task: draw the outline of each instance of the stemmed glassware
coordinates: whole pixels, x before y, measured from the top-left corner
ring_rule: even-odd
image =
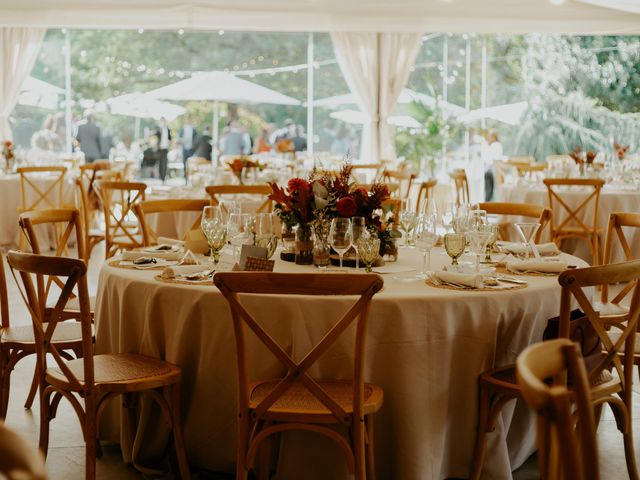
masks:
[[[471,210],[469,215],[470,229],[474,230],[478,230],[483,226],[487,224],[487,214],[485,210],[475,209],[476,210]]]
[[[533,239],[535,235],[540,227],[540,223],[515,223],[515,227],[524,243],[527,252],[526,256],[529,257],[529,249],[533,249]],[[535,250],[533,253],[535,254]]]
[[[400,229],[404,232],[404,246],[407,247],[412,246],[412,241],[411,237],[417,220],[417,215],[415,211],[412,207],[412,204],[410,200],[404,200],[403,205],[398,217]]]
[[[468,236],[471,251],[475,255],[476,259],[475,266],[476,273],[480,273],[480,256],[486,253],[487,244],[491,237],[491,232],[480,230],[474,230],[469,233]]]
[[[214,269],[219,262],[220,256],[220,250],[226,245],[227,239],[227,228],[226,223],[222,221],[222,212],[219,206],[204,206],[201,222],[201,228],[207,240],[210,251],[210,261]]]
[[[380,242],[378,237],[367,232],[362,236],[360,237],[356,243],[359,257],[365,265],[365,271],[369,274],[372,270],[372,266],[378,257],[379,256]]]
[[[437,216],[433,215],[434,216],[421,215],[418,219],[415,231],[415,239],[416,247],[423,252],[423,262],[422,271],[420,277],[422,278],[426,278],[431,268],[431,261],[430,257],[431,250],[437,242],[438,238],[438,234],[436,233],[437,221],[436,222]]]
[[[344,254],[351,247],[352,239],[352,235],[351,220],[348,218],[337,217],[332,220],[329,237],[332,248],[339,254],[340,262],[340,268],[343,268],[343,258]]]
[[[239,248],[249,240],[249,233],[248,229],[249,215],[235,212],[229,213],[227,225],[229,240],[233,247],[234,253],[234,259],[237,259]]]
[[[454,209],[451,224],[453,229],[455,233],[464,234],[468,231],[470,227],[471,221],[470,213],[468,204],[462,204]]]
[[[351,221],[352,233],[352,244],[357,247],[355,248],[356,254],[356,269],[360,268],[359,267],[359,258],[357,246],[357,243],[360,238],[367,233],[366,228],[366,222],[364,217],[352,217]]]
[[[500,233],[500,225],[496,224],[488,224],[484,226],[483,231],[489,232],[491,235],[487,244],[485,256],[483,263],[492,263],[491,253],[493,248],[497,241]]]
[[[271,258],[275,252],[278,240],[275,230],[274,216],[270,213],[259,213],[256,217],[254,228],[255,234],[255,245],[267,249],[267,258]]]
[[[444,235],[444,240],[443,240],[446,253],[451,257],[452,261],[451,265],[454,267],[458,267],[458,259],[464,252],[466,244],[466,235],[463,233],[448,233]]]

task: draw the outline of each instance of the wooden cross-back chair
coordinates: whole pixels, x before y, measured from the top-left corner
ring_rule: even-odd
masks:
[[[535,158],[532,156],[515,156],[511,157],[509,157],[508,156],[507,163],[514,166],[527,165],[533,164],[535,162]]]
[[[466,173],[464,169],[457,169],[452,172],[448,173],[453,183],[456,199],[456,206],[460,207],[459,206],[464,203],[469,203],[469,197],[470,199],[468,181]]]
[[[532,181],[538,181],[544,177],[544,173],[548,166],[546,163],[531,163],[533,164],[521,165],[516,165],[517,173],[519,177]]]
[[[383,182],[389,185],[397,183],[398,187],[392,194],[403,200],[408,199],[411,193],[411,189],[413,182],[417,177],[416,174],[401,170],[395,171],[384,169],[382,176]]]
[[[597,265],[600,260],[600,236],[601,230],[598,226],[598,216],[600,193],[605,181],[601,179],[545,178],[543,181],[548,190],[549,208],[555,213],[551,226],[553,240],[561,249],[563,240],[570,238],[581,238],[587,240],[593,259],[593,264]],[[583,187],[592,191],[574,208],[569,205],[562,195],[562,187]],[[593,206],[593,214],[590,220],[581,218],[581,214],[586,214],[589,206]],[[561,211],[566,216],[562,221]]]
[[[188,479],[190,475],[183,442],[179,405],[181,376],[180,368],[165,361],[132,353],[94,355],[85,263],[79,259],[51,257],[15,252],[9,252],[8,262],[13,272],[20,277],[19,290],[30,312],[36,340],[37,367],[41,373],[39,385],[40,399],[40,448],[46,456],[49,442],[49,423],[55,416],[59,401],[64,397],[70,402],[79,419],[84,436],[86,460],[85,479],[92,480],[96,479],[96,456],[101,454],[97,436],[97,427],[107,402],[119,395],[125,395],[125,404],[132,405],[132,395],[142,393],[149,395],[161,408],[165,421],[173,427],[173,435],[181,478]],[[72,292],[77,287],[79,293],[82,358],[67,361],[52,341],[57,331],[64,324],[60,319]],[[43,301],[39,289],[34,288],[32,276],[54,275],[65,279],[64,286],[53,310],[47,315],[42,307]],[[47,354],[53,360],[55,367],[50,368],[47,363]],[[165,388],[161,394],[157,388]]]
[[[0,315],[2,333],[0,337],[0,418],[5,419],[9,400],[11,374],[16,364],[23,358],[36,352],[34,332],[32,326],[24,326],[12,327],[10,323],[7,286],[4,268],[4,256],[0,250]],[[71,359],[70,350],[77,356],[81,353],[81,342],[82,338],[80,326],[77,322],[65,322],[53,341],[60,350],[61,354],[67,358]],[[34,369],[34,379],[24,407],[29,409],[33,401],[38,382],[37,370]],[[44,299],[44,283],[40,277],[37,286]]]
[[[538,419],[537,435],[539,476],[544,480],[576,479],[591,480],[599,480],[598,457],[594,412],[590,400],[590,390],[585,365],[577,345],[568,339],[557,339],[532,345],[523,351],[517,358],[517,378],[522,391],[522,395],[529,407],[536,412]],[[571,378],[571,387],[567,386],[566,378]]]
[[[256,213],[268,212],[272,212],[273,208],[273,201],[267,197],[272,193],[271,187],[267,184],[260,184],[256,185],[211,185],[204,188],[211,199],[211,205],[215,206],[219,204],[219,196],[224,195],[252,195],[265,197],[264,202],[257,208]]]
[[[420,184],[416,205],[416,213],[419,214],[423,211],[424,208],[433,197],[433,190],[437,184],[437,179],[431,179]]]
[[[618,429],[623,433],[624,447],[629,477],[633,480],[638,480],[632,433],[632,383],[636,332],[640,310],[640,288],[637,281],[640,276],[640,260],[629,262],[567,270],[561,273],[558,278],[561,289],[561,297],[559,327],[559,338],[569,338],[571,313],[576,304],[586,316],[602,343],[603,354],[600,360],[596,359],[588,372],[592,404],[598,409],[607,402],[614,412]],[[497,419],[503,407],[512,400],[522,397],[521,389],[516,380],[514,364],[494,368],[481,374],[479,378],[479,419],[470,478],[476,480],[480,478],[488,433],[494,430]],[[626,315],[604,316],[597,311],[597,302],[591,302],[583,289],[635,281],[630,307]],[[620,334],[613,340],[606,330],[614,326],[620,330]],[[615,371],[616,376],[610,374],[611,369]]]
[[[163,214],[175,212],[199,212],[199,214],[191,226],[189,230],[199,229],[204,207],[210,204],[210,200],[196,199],[167,199],[165,200],[152,200],[140,202],[134,205],[133,210],[137,217],[141,225],[144,246],[149,246],[157,243],[158,235],[147,220],[146,215],[153,214]]]
[[[246,478],[256,455],[265,439],[280,432],[299,429],[320,433],[335,441],[341,448],[345,456],[349,472],[359,479],[374,478],[373,437],[372,414],[382,406],[383,392],[379,386],[364,382],[366,330],[371,299],[383,286],[383,279],[377,275],[323,274],[295,274],[252,272],[225,272],[214,275],[214,282],[230,304],[236,341],[238,380],[238,414],[237,479]],[[240,301],[239,294],[265,295],[358,296],[358,298],[341,318],[332,323],[331,328],[300,361],[292,358]],[[355,326],[353,377],[349,381],[317,380],[308,371],[351,325]],[[249,363],[246,340],[247,328],[251,331],[288,372],[283,378],[271,379],[249,383],[248,373]],[[330,424],[346,427],[349,433],[346,437],[337,430],[330,428]]]
[[[102,204],[105,220],[105,258],[110,258],[121,249],[131,249],[143,246],[142,234],[132,208],[135,203],[145,200],[146,183],[137,182],[119,182],[99,180],[95,182],[95,187]]]
[[[478,204],[478,208],[485,211],[489,215],[496,215],[514,217],[523,217],[528,219],[534,220],[541,225],[535,236],[534,241],[539,244],[545,229],[549,225],[552,218],[552,213],[550,209],[540,205],[532,204],[501,202],[482,202]],[[507,219],[503,220],[501,219],[500,224],[500,239],[505,240],[513,239],[511,233],[513,222]]]
[[[41,453],[32,445],[27,442],[18,434],[0,422],[0,476],[8,480],[46,480],[47,476],[44,463],[44,459]]]

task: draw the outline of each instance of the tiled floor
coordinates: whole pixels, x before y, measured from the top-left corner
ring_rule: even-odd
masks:
[[[63,401],[60,405],[57,418],[52,422],[47,469],[51,480],[72,480],[84,478],[84,448],[79,424],[75,415],[68,403]],[[34,365],[33,358],[26,358],[19,363],[12,375],[10,403],[6,421],[7,425],[17,431],[36,446],[38,441],[38,410],[36,406],[32,411],[25,411],[22,406],[30,384]],[[601,478],[608,480],[622,479],[627,478],[621,434],[617,431],[611,411],[606,408],[598,432],[600,454]],[[124,480],[145,478],[123,462],[118,446],[103,446],[104,456],[98,463],[97,479],[102,480]],[[28,325],[30,320],[27,316],[13,279],[8,279],[11,321],[13,325]],[[539,478],[535,456],[527,461],[524,466],[514,473],[514,480],[531,480]],[[90,291],[94,293],[96,289],[100,262],[103,257],[103,252],[99,245],[94,252],[89,274]],[[640,430],[640,400],[637,394],[634,398],[634,429],[636,436]],[[201,480],[232,478],[212,472],[198,472],[196,477]],[[640,395],[640,388],[635,384],[634,391]],[[640,452],[638,445],[640,441],[636,441],[636,452]]]

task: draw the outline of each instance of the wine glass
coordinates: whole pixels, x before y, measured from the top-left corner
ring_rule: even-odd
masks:
[[[466,238],[465,234],[461,233],[448,233],[444,235],[444,245],[446,252],[452,259],[451,265],[457,268],[458,264],[458,259],[464,252],[466,244]]]
[[[540,227],[540,223],[515,223],[515,227],[524,243],[526,250],[526,256],[529,257],[529,249],[530,247],[536,257],[536,252],[533,248],[533,238],[537,232]]]
[[[470,246],[471,252],[475,255],[476,259],[475,265],[476,273],[480,273],[480,256],[486,252],[487,244],[491,237],[492,233],[480,230],[476,230],[469,233],[468,235]]]
[[[351,237],[352,233],[351,226],[351,222],[349,218],[336,217],[332,221],[329,236],[332,248],[339,254],[340,262],[340,268],[343,268],[343,258],[344,254],[351,246]]]
[[[278,240],[275,231],[274,215],[270,213],[259,213],[256,217],[254,226],[255,236],[255,245],[267,249],[267,258],[271,258],[275,252]]]
[[[219,203],[222,215],[222,220],[226,223],[228,222],[229,218],[232,213],[236,213],[241,214],[241,208],[236,201],[227,199],[222,199]]]
[[[455,233],[464,234],[469,230],[471,221],[469,208],[468,204],[462,204],[454,210],[451,224]]]
[[[376,235],[365,234],[358,239],[357,244],[358,255],[365,265],[365,270],[368,274],[372,271],[372,267],[379,255],[380,245],[380,240]]]
[[[487,224],[487,211],[479,209],[475,209],[470,211],[470,228],[476,230],[483,226]]]
[[[364,217],[352,217],[351,221],[352,235],[352,244],[357,245],[358,240],[364,235],[366,234],[366,222]],[[360,268],[359,267],[359,259],[358,250],[359,249],[355,248],[356,252],[356,269]]]
[[[207,240],[210,251],[210,261],[214,268],[218,264],[220,257],[220,250],[226,245],[227,239],[227,228],[224,222],[221,221],[222,213],[219,206],[204,206],[201,222],[201,228]]]
[[[398,217],[400,229],[404,232],[404,246],[408,247],[412,245],[411,235],[415,226],[417,218],[417,214],[411,207],[411,201],[405,201],[403,209],[400,212]]]
[[[415,241],[417,248],[423,252],[423,262],[422,271],[420,277],[425,278],[427,277],[427,273],[431,268],[430,252],[437,242],[438,238],[438,234],[436,233],[437,219],[435,215],[431,216],[421,215],[418,220],[415,231]]]
[[[249,215],[233,212],[229,214],[227,224],[229,240],[233,247],[234,251],[234,261],[237,257],[239,249],[249,238],[249,233],[247,227],[248,220]]]

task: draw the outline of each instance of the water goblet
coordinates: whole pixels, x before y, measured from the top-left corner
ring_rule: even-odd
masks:
[[[475,255],[476,259],[475,266],[476,273],[480,273],[480,256],[486,252],[487,244],[491,237],[492,233],[480,230],[476,230],[469,233],[468,235],[470,246],[471,252]]]
[[[215,269],[220,259],[220,250],[226,245],[227,239],[227,227],[221,220],[222,212],[218,206],[208,206],[204,208],[201,223],[201,228],[207,240],[210,251],[210,262]]]
[[[487,246],[483,263],[492,263],[491,253],[493,248],[497,241],[500,234],[500,225],[496,224],[488,224],[484,226],[483,231],[489,232],[491,235],[488,242],[487,241]]]
[[[366,234],[358,239],[357,244],[358,255],[364,264],[366,273],[370,273],[372,270],[372,266],[379,256],[380,240],[377,236]]]
[[[352,217],[351,221],[352,233],[352,244],[357,245],[358,240],[367,233],[366,226],[366,221],[364,217]],[[359,267],[359,257],[357,248],[355,248],[356,254],[356,269],[360,268]]]
[[[451,257],[452,261],[451,265],[457,268],[458,264],[458,259],[464,252],[466,244],[466,238],[465,234],[461,233],[448,233],[444,235],[444,244],[445,250],[448,256]]]
[[[422,215],[418,220],[415,231],[415,239],[416,247],[423,252],[423,262],[421,275],[418,276],[421,278],[426,278],[431,268],[431,250],[437,242],[439,237],[436,231],[437,222],[436,221],[437,216],[430,216]]]
[[[352,233],[351,226],[351,222],[349,218],[336,217],[332,221],[329,236],[331,245],[335,251],[339,254],[340,262],[340,267],[342,270],[343,264],[343,257],[346,252],[351,246],[351,237]]]

